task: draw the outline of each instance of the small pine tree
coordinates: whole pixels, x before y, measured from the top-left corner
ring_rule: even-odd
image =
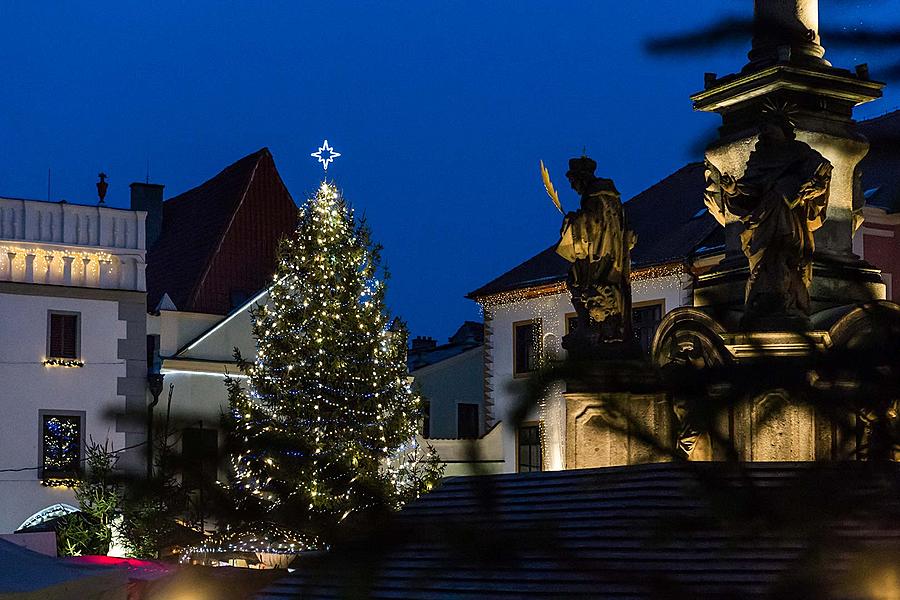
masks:
[[[410,469],[409,446],[415,435],[421,404],[408,383],[405,357],[407,334],[399,319],[391,323],[385,306],[383,278],[379,280],[380,248],[372,244],[368,227],[354,218],[353,212],[332,184],[323,182],[315,196],[301,207],[296,233],[280,243],[277,268],[267,304],[251,309],[258,354],[252,363],[245,361],[237,349],[234,353],[245,379],[227,378],[231,412],[225,417],[232,451],[232,492],[244,519],[272,521],[327,539],[334,527],[351,513],[375,507],[394,507],[431,485],[440,472],[433,452],[417,458],[418,469]]]

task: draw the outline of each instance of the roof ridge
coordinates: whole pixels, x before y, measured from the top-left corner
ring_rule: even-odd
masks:
[[[694,161],[686,164],[649,187],[636,194],[624,202],[623,204],[630,202],[635,199],[649,193],[654,191],[659,187],[668,182],[675,177],[681,174],[683,171],[703,165],[704,163],[700,161]]]
[[[861,125],[864,124],[873,124],[881,120],[896,116],[900,113],[900,108],[894,108],[876,116],[856,122]]]
[[[264,146],[258,150],[242,157],[236,160],[232,163],[223,168],[213,176],[208,178],[201,183],[170,198],[165,201],[167,203],[176,203],[185,197],[234,169],[241,163],[255,157],[257,161],[263,156],[267,154],[271,157],[271,153],[268,148]]]

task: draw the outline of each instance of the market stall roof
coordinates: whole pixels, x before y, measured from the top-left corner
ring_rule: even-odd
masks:
[[[47,556],[33,552],[10,542],[0,539],[0,597],[12,593],[40,593],[35,598],[39,597],[45,600],[65,600],[102,598],[112,600],[117,598],[126,599],[128,574],[124,569],[101,566],[75,564],[62,559]]]

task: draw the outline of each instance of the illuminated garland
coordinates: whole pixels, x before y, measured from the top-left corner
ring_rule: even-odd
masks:
[[[18,246],[2,245],[0,249],[0,263],[5,262],[8,266],[0,272],[0,277],[12,280],[14,271],[24,274],[26,270],[26,256],[34,256],[33,275],[35,283],[45,283],[53,284],[55,280],[63,276],[65,268],[65,259],[71,259],[71,275],[76,281],[84,278],[84,284],[88,285],[88,277],[99,279],[104,268],[107,274],[112,274],[114,255],[101,251],[84,251],[48,249],[44,247],[31,248]],[[42,262],[37,261],[42,258]]]
[[[185,549],[181,557],[181,562],[188,562],[199,555],[237,553],[298,554],[302,552],[325,549],[324,544],[314,536],[302,534],[270,522],[263,522],[248,526],[236,528],[228,528],[208,538],[198,545]]]
[[[565,281],[559,281],[551,283],[520,288],[476,298],[477,302],[483,307],[489,307],[520,302],[526,300],[567,293]],[[686,274],[687,270],[684,264],[679,262],[637,269],[631,275],[631,279],[633,290],[636,283],[654,281],[667,276]]]
[[[51,358],[47,358],[42,361],[43,366],[53,367],[74,368],[82,368],[86,364],[82,361],[77,359]]]

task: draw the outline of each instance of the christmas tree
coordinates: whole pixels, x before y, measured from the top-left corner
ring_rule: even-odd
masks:
[[[419,400],[409,385],[405,359],[407,334],[400,320],[391,321],[385,306],[384,276],[380,277],[380,248],[371,242],[368,226],[358,221],[334,185],[324,181],[315,196],[302,205],[295,234],[281,242],[277,268],[267,303],[251,309],[258,356],[249,363],[235,350],[244,379],[228,378],[231,413],[227,418],[233,458],[232,490],[245,519],[278,523],[326,540],[337,524],[355,512],[378,508],[395,508],[431,486],[441,473],[433,451],[425,452],[415,446],[414,438],[421,409]]]

